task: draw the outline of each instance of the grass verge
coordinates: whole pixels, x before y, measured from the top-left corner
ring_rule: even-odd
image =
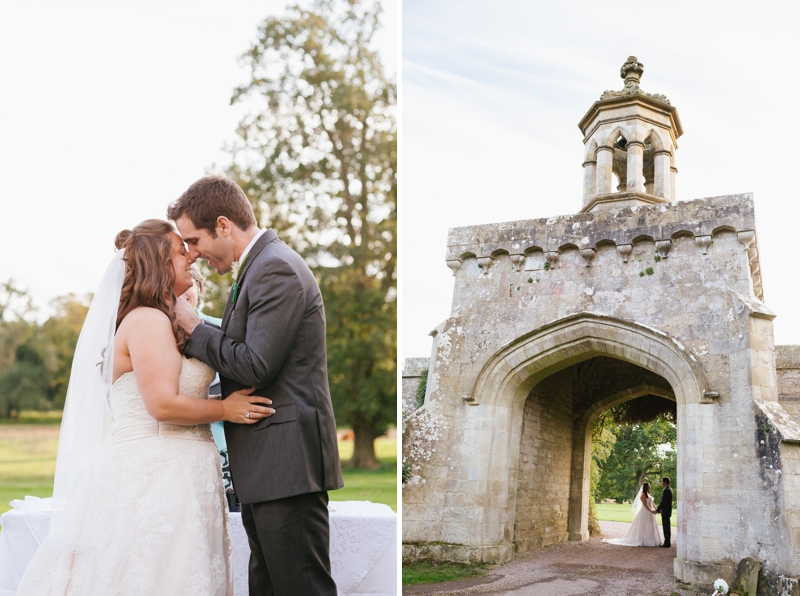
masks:
[[[631,523],[634,517],[631,505],[622,503],[601,503],[595,505],[596,514],[599,521],[607,521]],[[671,516],[671,527],[677,527],[677,515]],[[659,523],[661,522],[659,514]]]
[[[441,583],[468,579],[484,575],[488,567],[481,565],[471,565],[447,562],[435,562],[417,561],[409,563],[404,563],[402,567],[402,584],[407,585]]]

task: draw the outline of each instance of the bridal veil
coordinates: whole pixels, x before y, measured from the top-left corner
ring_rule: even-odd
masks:
[[[62,510],[96,457],[108,436],[111,420],[109,400],[113,371],[114,338],[121,291],[125,274],[124,250],[120,250],[113,258],[93,298],[77,343],[70,375],[59,439],[53,496],[54,524]]]

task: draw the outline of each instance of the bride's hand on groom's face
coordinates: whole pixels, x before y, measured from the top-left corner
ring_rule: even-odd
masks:
[[[249,388],[237,391],[229,395],[226,399],[222,401],[225,415],[223,419],[230,422],[244,424],[252,424],[275,413],[274,408],[266,407],[272,403],[270,399],[263,397],[251,395],[255,388]]]

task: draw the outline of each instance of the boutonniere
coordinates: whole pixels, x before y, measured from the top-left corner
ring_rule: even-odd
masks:
[[[233,285],[231,302],[235,303],[238,290],[239,286],[239,274],[241,270],[249,255],[248,253],[241,262],[236,261],[232,263],[232,279],[234,283]]]

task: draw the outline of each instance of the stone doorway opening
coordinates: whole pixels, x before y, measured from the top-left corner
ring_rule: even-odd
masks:
[[[645,422],[666,414],[672,421],[677,419],[675,392],[665,378],[639,365],[609,356],[594,356],[573,364],[542,379],[531,389],[523,406],[515,505],[513,540],[515,551],[524,551],[568,540],[585,540],[589,538],[588,526],[592,431],[598,418],[612,408],[629,422]],[[653,485],[658,483],[660,476],[656,473],[644,479]]]

